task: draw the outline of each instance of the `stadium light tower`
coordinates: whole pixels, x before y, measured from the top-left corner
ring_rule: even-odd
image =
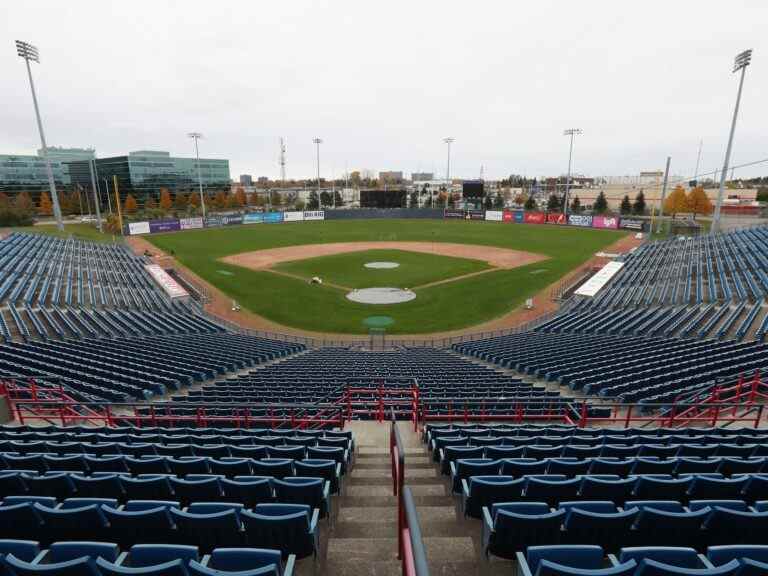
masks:
[[[448,201],[448,197],[452,192],[451,188],[450,171],[451,144],[455,141],[455,137],[447,137],[443,139],[443,142],[447,144],[447,160],[446,171],[447,189],[447,193],[445,201],[445,206],[447,209]]]
[[[573,128],[564,130],[564,135],[570,136],[569,158],[568,165],[568,171],[567,175],[566,188],[563,201],[563,213],[567,218],[568,212],[568,199],[570,188],[571,177],[572,159],[574,136],[582,134],[582,130],[577,128]]]
[[[203,190],[201,172],[199,155],[198,140],[204,136],[198,132],[192,132],[187,135],[194,140],[195,146],[198,179],[200,200],[203,220],[206,216],[206,211]]]
[[[316,160],[317,182],[318,206],[322,208],[321,196],[320,187],[320,144],[324,143],[320,137],[313,138],[313,142],[316,146]]]
[[[35,89],[33,78],[31,73],[30,60],[39,63],[39,56],[38,49],[34,46],[26,42],[16,40],[17,55],[25,60],[36,117],[46,168],[54,214],[58,229],[63,232],[64,228],[61,211],[51,165],[49,157]]]
[[[752,50],[748,49],[738,54],[735,58],[733,72],[741,71],[736,102],[733,114],[723,167],[720,179],[718,196],[711,228],[713,234],[717,232],[720,227],[721,209],[724,192],[725,184],[730,158],[736,124],[740,103],[746,68],[750,64],[751,60]]]

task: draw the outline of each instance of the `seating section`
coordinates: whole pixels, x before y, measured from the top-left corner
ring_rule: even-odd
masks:
[[[207,554],[194,545],[158,544],[141,544],[125,547],[113,542],[95,541],[56,541],[46,545],[36,540],[0,540],[0,573],[21,576],[44,574],[54,575],[101,576],[141,574],[152,576],[172,575],[179,576],[217,575],[222,576],[229,574],[243,576],[293,576],[296,556],[292,554],[283,559],[280,550],[245,548],[215,548]]]

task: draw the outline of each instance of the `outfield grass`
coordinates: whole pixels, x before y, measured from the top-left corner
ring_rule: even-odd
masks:
[[[146,236],[148,240],[167,252],[172,251],[182,263],[219,288],[245,308],[278,323],[302,329],[324,332],[365,333],[364,318],[375,315],[389,315],[396,323],[388,328],[388,333],[413,334],[465,328],[503,315],[587,260],[595,253],[623,236],[625,232],[565,227],[478,222],[430,220],[383,220],[331,221],[247,225]],[[267,272],[250,270],[218,261],[222,256],[268,248],[307,244],[355,241],[421,241],[450,242],[501,247],[538,253],[548,256],[548,260],[509,270],[500,270],[419,290],[416,300],[398,305],[365,305],[348,301],[341,291],[325,286],[313,286],[303,281]]]
[[[78,239],[91,241],[104,242],[111,242],[116,241],[118,237],[110,234],[104,234],[99,231],[94,224],[82,223],[71,223],[64,225],[64,231],[60,231],[55,225],[41,225],[22,227],[16,227],[11,229],[12,231],[42,234],[66,238],[72,236]]]
[[[398,250],[381,250],[377,249],[351,253],[317,257],[282,263],[272,268],[308,279],[317,276],[327,282],[351,288],[388,287],[411,288],[442,280],[489,269],[488,263],[477,260]],[[392,269],[369,269],[364,267],[367,262],[384,261],[399,263],[399,267]]]

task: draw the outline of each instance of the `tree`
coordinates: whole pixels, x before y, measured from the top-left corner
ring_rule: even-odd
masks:
[[[760,202],[768,202],[768,187],[760,187],[757,191],[756,200]]]
[[[678,213],[683,213],[688,211],[688,200],[682,185],[677,185],[671,193],[666,199],[664,203],[664,212],[670,214],[674,217]]]
[[[310,210],[318,210],[319,206],[319,198],[316,190],[312,190],[310,193],[308,202],[307,207]]]
[[[200,197],[198,193],[191,192],[189,198],[189,205],[190,205],[196,209],[200,207]]]
[[[332,197],[330,192],[326,191],[322,191],[320,195],[321,205],[322,206],[327,207],[325,206],[330,206],[332,203]]]
[[[690,190],[687,199],[688,208],[693,214],[695,220],[696,214],[702,214],[706,215],[711,213],[713,209],[712,203],[711,203],[702,186],[698,186]]]
[[[162,210],[167,211],[171,210],[173,203],[169,192],[167,188],[161,188],[159,206]]]
[[[582,208],[580,200],[577,194],[572,199],[570,209],[571,213],[578,214],[582,212]]]
[[[636,196],[635,200],[633,204],[633,213],[636,215],[644,215],[647,207],[645,197],[643,190],[640,190]]]
[[[426,208],[431,208],[433,204],[432,194],[428,194],[425,198],[423,203],[423,207]]]
[[[490,195],[486,195],[484,199],[484,206],[486,210],[488,210],[492,209],[493,205],[493,199]]]
[[[237,201],[237,205],[241,207],[247,205],[247,198],[245,192],[242,188],[238,188],[235,194],[236,199]]]
[[[524,193],[520,193],[515,196],[514,200],[514,204],[519,205],[523,205],[526,203],[527,199],[527,195]]]
[[[35,211],[35,206],[28,192],[24,191],[19,193],[14,200],[12,210],[16,218],[19,225],[25,225],[32,224],[33,222]]]
[[[535,210],[537,206],[533,196],[529,196],[526,200],[524,204],[524,209],[527,210]]]
[[[123,210],[127,213],[132,213],[136,211],[138,207],[137,203],[134,197],[130,194],[128,194],[125,199],[124,204]]]
[[[598,214],[602,214],[606,212],[608,208],[607,201],[604,192],[601,190],[593,205],[593,211]]]
[[[174,206],[177,210],[182,211],[186,210],[188,203],[188,198],[186,194],[182,191],[177,191],[174,202]]]
[[[493,200],[493,206],[495,209],[500,210],[504,208],[504,199],[500,194],[496,194],[496,195]]]
[[[622,200],[620,206],[620,213],[623,215],[629,215],[632,211],[632,205],[628,195],[625,195]]]
[[[108,214],[105,222],[104,229],[107,233],[116,234],[121,234],[122,232],[120,229],[119,220],[117,214]]]
[[[144,206],[144,210],[147,211],[152,211],[157,210],[157,203],[154,198],[153,195],[150,194],[145,197]]]
[[[278,207],[282,206],[283,202],[283,198],[282,194],[276,191],[271,193],[271,203],[272,207]]]
[[[40,196],[39,204],[39,208],[38,210],[39,214],[48,216],[52,215],[52,204],[51,199],[47,192],[43,191]]]
[[[551,194],[548,199],[547,206],[547,212],[559,212],[561,204],[560,199],[557,195]]]
[[[216,209],[220,210],[224,210],[227,206],[227,199],[226,195],[223,190],[219,190],[216,194],[213,201],[213,205]]]
[[[344,206],[344,202],[343,198],[341,194],[337,189],[334,193],[334,206],[338,207],[342,207]]]
[[[413,191],[410,195],[409,207],[412,209],[417,209],[419,206],[419,195],[417,191]]]
[[[300,199],[297,199],[294,204],[294,209],[297,211],[304,211],[305,207],[306,206],[304,201]]]

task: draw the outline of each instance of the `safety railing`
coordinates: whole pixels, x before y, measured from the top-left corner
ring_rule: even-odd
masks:
[[[393,492],[398,501],[398,557],[401,561],[402,571],[402,576],[429,576],[429,571],[417,511],[410,488],[404,485],[405,469],[405,453],[394,410],[390,410],[390,451],[392,470]]]

